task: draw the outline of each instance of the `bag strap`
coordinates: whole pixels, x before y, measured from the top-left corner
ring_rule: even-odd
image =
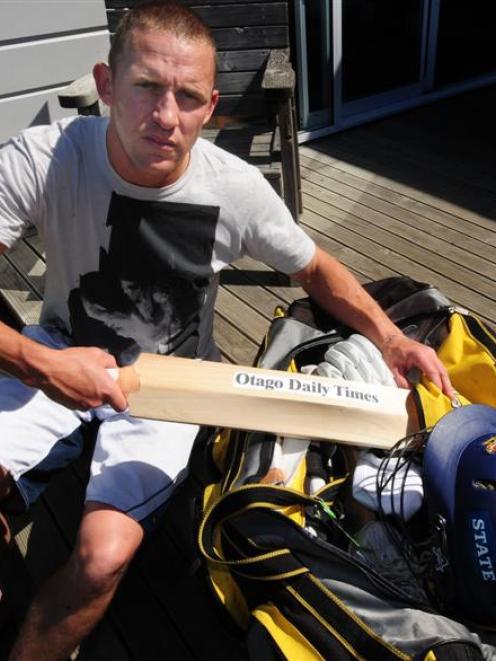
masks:
[[[287,584],[285,590],[280,590],[270,598],[285,617],[300,630],[313,645],[320,650],[324,658],[336,659],[336,643],[347,652],[346,659],[380,659],[384,661],[412,661],[412,657],[384,639],[357,616],[328,586],[323,584],[309,572],[296,577]]]
[[[287,488],[272,486],[262,486],[258,485],[245,485],[223,495],[204,516],[199,529],[198,541],[200,549],[205,558],[215,564],[226,566],[237,573],[261,580],[280,580],[291,575],[310,571],[293,557],[289,548],[282,548],[266,552],[259,552],[259,547],[251,544],[251,554],[247,557],[239,550],[238,557],[228,559],[219,547],[216,538],[217,530],[224,527],[231,521],[252,510],[271,510],[275,512],[282,507],[314,503],[318,500]]]
[[[285,488],[261,485],[246,485],[224,495],[205,515],[199,531],[199,546],[204,556],[215,565],[227,567],[239,577],[246,580],[278,583],[277,588],[271,591],[271,601],[292,624],[299,629],[327,659],[330,652],[336,658],[337,644],[342,657],[359,659],[378,658],[387,661],[401,659],[408,661],[411,657],[384,640],[364,623],[329,587],[323,585],[311,572],[302,559],[305,555],[286,547],[268,550],[252,539],[240,540],[237,534],[230,535],[230,525],[242,517],[247,518],[260,512],[269,513],[275,522],[282,522],[288,534],[283,537],[291,542],[296,534],[304,552],[304,546],[311,544],[301,527],[279,511],[280,507],[315,505],[329,511],[329,505],[320,499]]]
[[[423,659],[423,661],[481,661],[485,658],[480,648],[472,641],[451,641],[443,642],[437,645],[433,646],[429,653]]]

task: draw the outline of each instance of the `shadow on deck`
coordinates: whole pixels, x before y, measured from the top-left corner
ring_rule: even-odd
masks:
[[[494,326],[496,322],[496,196],[494,110],[496,90],[493,86],[349,130],[302,146],[300,150],[303,182],[304,212],[300,222],[318,242],[345,263],[363,281],[401,274],[436,285],[454,302],[472,311]]]
[[[496,86],[490,86],[397,115],[309,144],[316,150],[428,194],[451,207],[456,206],[496,221],[496,133],[494,129],[494,114],[496,106]]]

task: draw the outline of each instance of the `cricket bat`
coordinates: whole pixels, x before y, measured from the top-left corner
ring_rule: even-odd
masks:
[[[118,383],[128,398],[129,412],[133,416],[177,422],[271,432],[282,436],[323,440],[374,448],[388,449],[414,429],[415,418],[408,390],[396,388],[258,368],[151,354],[142,354],[134,365],[119,369]]]

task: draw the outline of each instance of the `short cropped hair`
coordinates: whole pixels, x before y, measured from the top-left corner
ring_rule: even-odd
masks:
[[[175,1],[163,0],[148,0],[137,5],[125,13],[119,23],[113,39],[108,58],[111,70],[115,74],[118,62],[128,36],[133,30],[152,31],[165,31],[187,40],[205,42],[211,46],[215,57],[216,45],[210,29],[195,12]]]

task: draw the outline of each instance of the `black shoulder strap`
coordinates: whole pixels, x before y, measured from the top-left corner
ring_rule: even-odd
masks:
[[[452,307],[453,303],[436,288],[426,283],[420,282],[404,276],[396,276],[364,284],[365,289],[379,304],[393,321],[400,325],[406,323],[409,319],[420,316],[432,316],[441,311],[446,311]],[[325,332],[335,328],[341,329],[342,334],[347,334],[341,323],[326,312],[316,303],[308,298],[296,300],[289,306],[287,315],[307,325]]]
[[[276,510],[284,506],[315,504],[316,499],[289,489],[270,486],[246,485],[224,495],[205,515],[199,533],[199,546],[204,556],[212,563],[226,567],[243,580],[270,583],[275,587],[271,592],[271,600],[283,614],[311,643],[324,657],[338,660],[359,659],[380,659],[386,661],[401,659],[408,661],[411,657],[388,643],[374,632],[327,587],[314,577],[304,559],[307,554],[316,554],[316,548],[300,526]],[[285,536],[278,536],[288,543],[277,548],[270,544],[271,526],[259,526],[263,515],[269,513],[273,516],[274,532],[279,521],[285,524]],[[240,527],[229,525],[244,518],[243,535],[239,535]],[[253,531],[264,527],[266,532],[250,537],[250,526]]]
[[[482,661],[484,657],[481,650],[476,644],[471,641],[447,641],[434,646],[431,648],[429,657],[424,657],[424,661],[428,658],[434,661]]]

